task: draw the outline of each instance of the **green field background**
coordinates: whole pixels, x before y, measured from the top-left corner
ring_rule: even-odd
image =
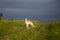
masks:
[[[29,29],[27,29],[25,24],[24,20],[0,20],[0,40],[60,40],[60,21],[48,22],[42,22],[37,20],[33,20],[34,26],[35,24],[35,28],[34,28],[31,26],[29,26]]]

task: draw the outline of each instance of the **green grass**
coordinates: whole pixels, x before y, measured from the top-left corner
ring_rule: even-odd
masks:
[[[29,29],[27,29],[25,24],[24,21],[25,20],[1,20],[0,23],[0,40],[60,40],[60,22],[53,22],[47,23],[49,22],[43,22],[35,20],[33,20],[33,22],[35,26],[35,28],[34,28],[30,26]]]

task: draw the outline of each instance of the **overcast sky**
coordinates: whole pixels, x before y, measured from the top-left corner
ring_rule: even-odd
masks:
[[[20,18],[24,18],[25,16],[28,17],[28,16],[33,18],[32,19],[35,18],[35,19],[39,19],[46,20],[47,19],[48,20],[52,20],[52,19],[55,20],[60,20],[59,16],[60,18],[60,14],[59,9],[60,11],[59,5],[57,0],[0,0],[0,12],[3,12],[4,16],[3,18],[7,19],[12,17],[15,18],[19,19]],[[34,16],[35,17],[33,17],[33,16]],[[46,19],[45,18],[46,16]],[[55,19],[53,19],[53,18],[54,18]]]

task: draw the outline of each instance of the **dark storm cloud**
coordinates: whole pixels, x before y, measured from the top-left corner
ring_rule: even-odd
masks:
[[[43,20],[47,19],[51,20],[52,19],[57,20],[57,17],[59,20],[60,15],[58,9],[59,11],[58,5],[56,4],[58,4],[57,0],[0,0],[0,11],[4,13],[4,16],[5,18],[9,17],[9,18],[13,16],[15,17],[16,16],[19,20],[19,17],[23,18],[23,16],[29,15],[26,17],[31,16],[33,17],[31,18],[35,18],[32,16],[36,16],[34,17],[38,19],[43,19]],[[46,17],[46,18],[45,19],[45,17]]]
[[[52,7],[51,2],[54,2],[51,0],[0,0],[0,8],[33,8],[31,7],[35,8],[39,7],[40,9],[40,6],[46,5],[46,4],[50,2],[50,6],[51,5]],[[48,4],[48,5],[49,5],[49,4]]]

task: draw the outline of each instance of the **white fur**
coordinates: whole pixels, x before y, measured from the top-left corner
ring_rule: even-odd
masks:
[[[32,21],[27,19],[28,18],[25,18],[25,23],[27,28],[28,28],[30,24],[32,27],[36,27],[34,26]]]

